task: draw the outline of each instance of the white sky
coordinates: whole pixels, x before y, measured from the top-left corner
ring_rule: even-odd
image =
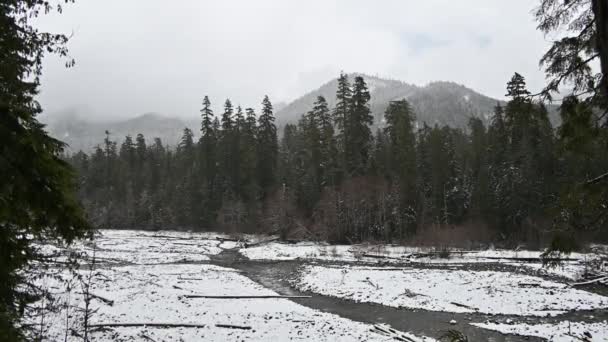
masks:
[[[503,98],[506,83],[515,70],[526,76],[531,91],[540,90],[545,80],[537,62],[549,43],[536,29],[532,11],[538,0],[375,0],[301,0],[223,0],[219,1],[183,0],[168,1],[152,0],[77,0],[76,4],[66,5],[63,15],[51,14],[39,20],[40,28],[74,35],[69,44],[71,56],[77,60],[75,68],[65,69],[63,62],[54,57],[46,59],[40,100],[48,113],[75,109],[82,115],[97,118],[126,118],[149,112],[158,112],[169,116],[197,117],[203,96],[208,94],[217,109],[229,96],[235,104],[258,107],[264,94],[268,94],[273,102],[290,101],[337,76],[340,71],[366,73],[422,85],[435,80],[455,81],[490,96]]]

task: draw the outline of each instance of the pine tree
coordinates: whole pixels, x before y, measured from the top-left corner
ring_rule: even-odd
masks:
[[[213,113],[209,99],[206,95],[203,101],[203,107],[201,111],[202,120],[201,125],[201,136],[199,140],[199,145],[201,153],[200,159],[201,161],[201,171],[207,187],[210,187],[216,176],[216,153],[215,153],[217,141],[216,133],[218,129],[219,123]]]
[[[245,108],[246,116],[243,121],[242,128],[240,131],[239,158],[241,167],[240,168],[240,178],[241,196],[245,202],[256,198],[258,192],[257,183],[257,175],[256,171],[257,165],[257,121],[255,113],[252,108]]]
[[[234,112],[233,107],[231,102],[228,98],[225,102],[224,107],[224,111],[221,118],[221,126],[224,133],[229,134],[232,130],[234,126],[234,120],[233,116]]]
[[[301,136],[299,140],[299,145],[295,153],[298,157],[299,171],[297,174],[297,183],[296,196],[299,203],[308,213],[312,212],[314,205],[318,200],[320,193],[321,181],[323,166],[322,155],[321,138],[318,118],[314,110],[305,114],[301,119],[299,123],[297,133]],[[294,167],[293,163],[292,165],[286,165],[286,167]]]
[[[217,149],[219,156],[218,160],[220,164],[219,167],[219,175],[222,179],[223,192],[228,192],[231,197],[235,190],[235,176],[236,170],[235,163],[235,159],[238,155],[234,154],[235,141],[234,140],[235,135],[234,110],[231,101],[227,99],[224,106],[224,111],[221,118],[221,132]]]
[[[42,32],[34,24],[39,13],[48,13],[52,8],[52,3],[40,0],[28,1],[16,0],[0,3],[0,135],[2,180],[0,184],[0,266],[0,336],[7,341],[25,341],[24,329],[28,328],[19,321],[29,302],[38,298],[32,283],[33,276],[26,267],[37,259],[44,264],[45,260],[39,257],[33,244],[36,239],[48,239],[52,241],[69,243],[86,235],[90,227],[75,197],[75,179],[72,168],[61,157],[65,144],[49,136],[36,116],[43,111],[36,99],[41,74],[43,57],[47,54],[66,55],[67,36]]]
[[[530,95],[530,93],[527,89],[524,77],[518,73],[514,73],[511,80],[507,83],[507,92],[506,96],[510,97],[514,99],[523,99]]]
[[[341,73],[338,79],[338,85],[336,93],[336,104],[332,114],[336,129],[337,129],[337,140],[339,155],[339,160],[342,174],[348,169],[347,165],[346,150],[351,143],[348,139],[351,135],[349,125],[349,118],[351,111],[351,101],[352,93],[347,74]]]
[[[201,136],[203,137],[208,136],[212,133],[212,129],[214,116],[208,96],[205,96],[203,100],[203,107],[201,110],[201,115],[202,119],[201,126]]]
[[[136,161],[136,152],[135,145],[131,136],[127,135],[124,142],[122,143],[119,154],[120,158],[131,170],[134,166]]]
[[[274,123],[275,119],[273,115],[273,108],[268,96],[265,96],[262,102],[262,112],[258,119],[257,138],[258,145],[257,162],[257,167],[258,183],[264,193],[268,193],[269,188],[273,186],[276,180],[276,175],[278,156],[278,140],[276,127]]]
[[[416,224],[416,207],[417,209],[416,182],[417,175],[416,168],[417,164],[416,151],[416,141],[414,129],[415,116],[407,100],[391,101],[385,112],[385,116],[386,126],[384,130],[389,143],[388,150],[390,154],[389,174],[399,188],[400,204],[400,212],[406,215],[399,221],[403,223],[398,232],[400,238],[404,238],[408,234],[415,232]]]
[[[334,186],[339,173],[339,166],[336,160],[337,150],[337,143],[334,134],[334,129],[331,114],[326,100],[323,96],[318,96],[316,102],[314,103],[312,111],[319,135],[319,139],[320,157],[319,162],[321,170],[320,171],[320,185],[325,185]]]
[[[347,171],[350,176],[364,175],[368,166],[369,153],[373,139],[370,127],[373,123],[373,119],[369,105],[370,95],[366,84],[363,77],[357,76],[355,80],[353,87],[349,115],[346,121],[348,129],[345,135],[345,141],[349,143],[344,146]]]

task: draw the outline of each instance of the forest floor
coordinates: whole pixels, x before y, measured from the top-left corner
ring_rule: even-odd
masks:
[[[376,245],[334,246],[316,243],[283,244],[262,236],[243,236],[237,241],[226,235],[211,233],[120,231],[101,231],[94,244],[75,245],[70,250],[48,245],[40,246],[42,252],[57,262],[35,281],[54,295],[55,300],[38,302],[39,309],[53,305],[57,310],[31,310],[26,321],[51,340],[80,341],[86,329],[91,341],[235,341],[252,340],[274,341],[297,340],[320,341],[436,341],[449,329],[461,330],[472,341],[608,341],[608,286],[596,283],[572,286],[586,274],[604,266],[599,257],[599,246],[587,253],[575,253],[560,268],[545,268],[537,261],[540,252],[499,250],[446,252],[428,248]],[[84,252],[89,260],[71,273],[63,266],[68,252]]]

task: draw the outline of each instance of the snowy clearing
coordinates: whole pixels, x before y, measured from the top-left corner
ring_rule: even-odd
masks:
[[[140,232],[107,232],[97,240],[96,257],[115,258],[132,263],[117,266],[113,263],[101,263],[91,271],[87,264],[77,272],[83,278],[79,281],[64,270],[55,269],[55,277],[49,276],[36,280],[56,296],[55,304],[64,305],[63,310],[56,312],[45,311],[43,316],[32,317],[27,323],[43,326],[49,340],[63,340],[66,335],[68,341],[79,341],[83,338],[71,333],[81,334],[84,329],[84,315],[90,313],[89,332],[91,341],[221,341],[232,340],[277,341],[294,340],[327,341],[392,341],[393,337],[383,333],[372,325],[353,321],[333,314],[321,312],[282,298],[221,299],[199,298],[188,298],[187,295],[228,296],[271,296],[279,294],[247,278],[234,269],[207,264],[179,263],[166,264],[167,255],[176,255],[174,263],[196,255],[208,257],[234,245],[212,239],[194,238],[185,243],[183,239],[161,238],[157,236],[142,237]],[[431,342],[433,339],[401,333],[417,342]],[[85,295],[88,285],[91,301],[90,309],[85,311]],[[71,281],[71,291],[67,290],[66,283],[57,280]],[[80,246],[81,250],[92,252],[91,246]],[[147,323],[165,325],[161,327],[143,325]],[[170,325],[197,325],[184,327],[174,327]],[[144,261],[158,264],[135,264]],[[140,325],[122,327],[115,324]],[[47,302],[41,301],[38,306],[44,306]]]
[[[542,251],[515,250],[495,250],[463,251],[457,250],[445,251],[446,255],[442,257],[442,251],[435,248],[402,246],[360,244],[362,245],[334,245],[312,242],[302,242],[295,244],[288,244],[277,242],[238,250],[241,254],[251,260],[308,260],[346,262],[385,263],[390,264],[415,263],[419,264],[452,265],[475,263],[499,263],[519,267],[545,275],[558,276],[574,280],[578,280],[590,270],[605,272],[608,266],[601,264],[599,266],[593,263],[599,261],[600,255],[596,253],[573,253],[565,257],[573,260],[564,261],[560,266],[548,268],[543,266],[540,260]],[[531,259],[524,262],[516,259]]]
[[[476,312],[492,314],[535,316],[557,315],[570,310],[588,310],[608,307],[608,298],[588,292],[574,289],[564,284],[544,280],[538,277],[494,271],[475,271],[432,269],[410,269],[406,268],[402,270],[359,267],[339,267],[307,266],[302,269],[300,277],[294,284],[299,290],[363,302],[379,303],[388,306],[451,312]]]
[[[564,321],[557,324],[538,324],[534,325],[526,324],[509,324],[487,323],[471,323],[472,325],[501,332],[501,333],[541,337],[553,342],[565,342],[578,341],[599,342],[608,340],[608,322],[590,323]]]
[[[359,261],[376,261],[375,257],[385,257],[388,262],[393,261],[398,261],[402,262],[407,261],[406,257],[410,254],[424,250],[417,247],[396,246],[386,245],[332,245],[324,243],[310,242],[302,242],[294,244],[289,244],[277,242],[274,242],[263,245],[249,248],[240,249],[239,252],[250,260],[294,260],[298,259],[307,260],[346,261],[350,262]]]

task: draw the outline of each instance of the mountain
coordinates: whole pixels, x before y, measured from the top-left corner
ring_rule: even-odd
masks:
[[[434,82],[422,87],[395,80],[384,79],[372,76],[362,75],[365,79],[370,91],[371,96],[370,107],[377,125],[381,125],[385,109],[391,100],[407,99],[414,109],[419,123],[425,122],[430,125],[436,124],[462,128],[466,127],[471,116],[479,117],[485,120],[490,118],[497,103],[501,103],[501,101],[488,97],[457,83],[449,82]],[[324,96],[332,108],[335,104],[335,94],[337,86],[337,79],[333,79],[316,90],[310,92],[292,102],[276,113],[278,124],[282,126],[287,123],[296,122],[301,115],[311,109],[313,103],[319,95]],[[353,80],[355,75],[349,75],[350,80]]]
[[[103,122],[87,120],[73,113],[65,113],[61,114],[49,115],[45,123],[50,134],[68,144],[68,152],[76,152],[80,150],[90,152],[94,147],[103,143],[106,129],[111,134],[110,138],[120,144],[126,135],[130,135],[134,138],[139,132],[145,136],[147,143],[151,143],[154,137],[160,137],[164,145],[175,147],[179,140],[185,127],[198,127],[198,122],[189,122],[176,118],[163,116],[157,113],[147,113],[128,120],[120,120]]]
[[[368,85],[371,96],[370,107],[375,119],[375,127],[382,127],[384,111],[391,100],[408,99],[416,114],[418,124],[425,122],[430,125],[437,124],[466,129],[470,117],[478,117],[488,123],[497,104],[503,102],[481,94],[462,85],[452,82],[432,82],[425,86],[418,86],[395,80],[363,75]],[[72,113],[48,116],[47,126],[51,135],[68,143],[70,153],[80,150],[89,151],[104,140],[106,130],[111,131],[111,138],[120,144],[128,133],[134,137],[138,133],[142,133],[149,142],[155,137],[160,137],[165,145],[176,147],[184,127],[190,127],[197,135],[200,124],[199,119],[195,117],[191,120],[183,120],[154,113],[147,113],[132,119],[120,121],[96,122],[84,119]],[[335,104],[335,94],[337,87],[337,79],[333,79],[320,87],[287,104],[280,102],[275,103],[275,114],[280,132],[286,123],[296,123],[303,114],[310,110],[317,97],[322,94],[332,108]],[[554,125],[558,124],[557,106],[549,106],[550,118]],[[352,82],[355,75],[348,75]]]

